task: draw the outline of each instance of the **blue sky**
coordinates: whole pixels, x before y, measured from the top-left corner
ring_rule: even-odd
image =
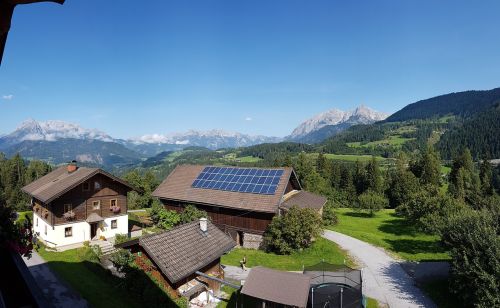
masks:
[[[315,114],[332,108],[351,109],[362,103],[380,111],[393,112],[414,101],[446,93],[471,89],[488,89],[500,86],[500,1],[271,1],[137,1],[67,0],[63,6],[47,3],[20,6],[16,9],[0,72],[0,134],[10,132],[23,120],[30,117],[40,120],[56,119],[76,122],[85,127],[102,129],[115,137],[130,137],[151,133],[218,128],[253,134],[284,136],[303,120]]]

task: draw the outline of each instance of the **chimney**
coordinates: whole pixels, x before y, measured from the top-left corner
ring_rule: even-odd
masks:
[[[200,218],[199,220],[200,230],[205,233],[206,231],[207,233],[207,218]]]
[[[67,165],[67,169],[68,173],[71,173],[77,170],[78,169],[77,162],[78,161],[74,160]]]

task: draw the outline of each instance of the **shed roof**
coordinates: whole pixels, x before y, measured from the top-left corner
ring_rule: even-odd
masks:
[[[173,284],[203,268],[236,246],[236,244],[229,236],[225,234],[209,221],[207,221],[207,232],[201,231],[198,220],[193,222],[181,225],[171,230],[142,237],[139,240],[139,245],[144,248],[148,255]]]
[[[280,304],[298,307],[306,307],[310,288],[311,277],[297,273],[287,272],[270,269],[263,267],[254,267],[251,270],[243,286],[241,293],[246,295]]]
[[[22,191],[28,194],[44,203],[48,203],[52,201],[97,174],[101,174],[128,187],[131,190],[135,190],[132,186],[123,180],[108,173],[101,169],[97,168],[79,167],[73,172],[68,172],[66,166],[61,166],[44,176],[23,187]]]
[[[153,196],[163,199],[165,199],[226,207],[261,212],[276,213],[281,202],[284,193],[289,182],[292,181],[294,187],[300,190],[300,185],[292,168],[288,167],[273,169],[279,169],[284,171],[274,194],[268,195],[249,193],[218,190],[191,187],[194,181],[206,166],[200,165],[180,165],[175,168],[153,193]]]
[[[289,193],[285,196],[285,200],[281,206],[288,209],[295,205],[301,208],[310,208],[318,210],[322,208],[327,202],[327,198],[307,191],[299,190],[301,191],[293,191]]]

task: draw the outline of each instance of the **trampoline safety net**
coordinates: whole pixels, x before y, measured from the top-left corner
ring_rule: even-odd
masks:
[[[361,271],[349,267],[344,265],[335,265],[324,262],[311,266],[305,267],[303,273],[311,277],[311,287],[308,302],[308,307],[315,308],[340,308],[363,307],[362,282]]]

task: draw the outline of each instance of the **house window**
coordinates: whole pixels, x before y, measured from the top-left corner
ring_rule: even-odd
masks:
[[[66,227],[65,230],[65,237],[71,237],[72,235],[72,227]]]
[[[117,206],[117,199],[111,199],[110,202],[110,209],[114,208],[113,207]]]
[[[116,220],[112,220],[111,223],[111,229],[116,229],[117,227],[117,220],[115,219]]]
[[[99,210],[100,208],[100,204],[101,204],[100,200],[96,200],[92,202],[93,208],[93,210]]]
[[[89,182],[84,182],[82,188],[83,191],[88,191],[90,190],[90,186]]]
[[[101,189],[101,185],[99,181],[95,181],[94,184],[94,190],[97,191]]]
[[[47,225],[45,225],[44,230],[44,234],[47,235]]]
[[[72,210],[72,204],[64,204],[64,213],[71,212]]]

